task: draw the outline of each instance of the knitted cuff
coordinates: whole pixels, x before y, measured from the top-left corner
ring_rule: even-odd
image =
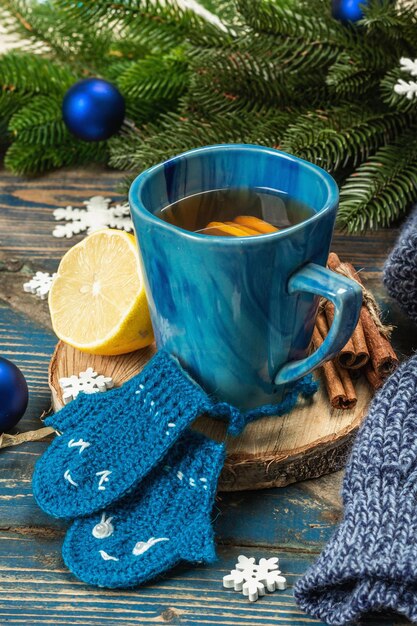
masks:
[[[81,393],[72,401],[57,412],[49,416],[44,420],[44,424],[63,432],[89,419],[90,415],[94,415],[107,404],[111,406],[130,400],[134,393],[139,396],[150,403],[158,400],[166,406],[166,411],[181,402],[184,408],[201,405],[201,410],[209,410],[212,404],[204,391],[184,370],[176,359],[164,351],[158,351],[139,373],[120,386],[112,389],[103,394],[89,394]],[[133,406],[137,415],[137,405]]]
[[[366,546],[353,545],[358,539],[357,534],[349,527],[342,525],[331,540],[326,549],[314,566],[294,585],[294,596],[299,607],[310,615],[332,626],[345,626],[356,623],[363,617],[376,612],[393,612],[404,616],[414,623],[417,623],[417,577],[414,569],[409,569],[409,578],[400,573],[394,566],[390,570],[390,563],[380,561],[380,575],[378,575],[378,566],[372,557],[366,556]],[[368,533],[378,532],[374,529],[369,528]]]
[[[64,561],[72,572],[85,582],[102,587],[129,587],[141,584],[170,569],[181,560],[193,562],[212,562],[216,558],[211,516],[218,478],[224,462],[224,445],[210,440],[198,433],[187,431],[174,446],[159,467],[149,474],[137,489],[122,500],[103,511],[74,521],[66,536],[63,548]]]
[[[99,509],[120,498],[136,486],[159,461],[195,418],[210,407],[211,403],[204,391],[185,374],[177,362],[164,352],[159,352],[139,374],[119,388],[102,394],[79,396],[50,420],[63,434],[55,439],[36,465],[33,480],[33,492],[40,507],[53,516],[70,518],[88,514]]]
[[[357,437],[347,468],[343,488],[344,520],[315,564],[295,585],[294,594],[300,608],[333,626],[343,626],[375,611],[394,611],[417,622],[417,510],[415,505],[417,492],[417,356],[401,365],[375,397],[370,407],[368,415]]]
[[[297,381],[287,392],[284,398],[280,403],[261,406],[247,412],[243,412],[226,402],[215,402],[215,400],[202,402],[202,410],[215,419],[222,419],[229,422],[228,433],[233,436],[238,436],[250,422],[266,417],[281,416],[290,412],[296,405],[300,396],[306,399],[311,398],[319,390],[319,384],[310,374]],[[187,397],[189,390],[194,401],[199,402],[198,393],[205,394],[181,367],[177,361],[162,351],[157,353],[152,360],[152,377],[158,376],[161,368],[159,364],[162,363],[162,368],[161,388],[170,385],[181,394],[183,386]],[[60,431],[67,430],[88,419],[91,411],[91,405],[94,401],[94,397],[86,394],[79,394],[76,400],[76,410],[74,410],[74,401],[65,406],[61,410],[45,419],[43,423]],[[119,388],[112,389],[111,392],[106,392],[106,398],[111,393],[114,399],[122,392],[124,397],[128,394],[129,386],[135,389],[135,380],[141,375],[148,376],[148,365],[142,372]],[[158,380],[153,380],[153,386],[158,386]]]
[[[396,300],[403,311],[413,320],[417,323],[417,206],[406,222],[395,245],[384,266],[384,283],[390,295]]]

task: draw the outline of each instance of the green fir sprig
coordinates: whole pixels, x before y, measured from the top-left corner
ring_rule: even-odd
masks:
[[[369,0],[362,19],[357,24],[343,24],[332,18],[329,0],[202,0],[203,10],[196,11],[175,0],[82,0],[50,0],[44,4],[33,0],[0,0],[0,21],[7,31],[22,38],[22,49],[0,56],[0,149],[5,151],[5,166],[18,173],[35,174],[60,166],[99,162],[134,173],[181,151],[209,143],[228,142],[260,143],[276,147],[310,160],[332,172],[342,186],[338,224],[352,232],[391,224],[417,199],[417,94],[404,95],[396,86],[400,80],[417,81],[400,63],[401,58],[417,59],[417,7],[390,0]],[[64,93],[75,81],[90,76],[100,76],[116,83],[126,101],[127,119],[120,132],[107,142],[88,143],[72,137],[62,121],[61,108]]]

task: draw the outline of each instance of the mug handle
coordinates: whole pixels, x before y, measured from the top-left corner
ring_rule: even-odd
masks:
[[[333,358],[344,346],[351,336],[358,322],[362,300],[362,289],[358,283],[317,264],[309,263],[291,276],[288,283],[288,293],[293,294],[300,292],[306,292],[321,296],[331,301],[334,305],[334,319],[327,336],[320,347],[306,358],[288,363],[279,369],[274,379],[275,385],[282,385],[298,379],[307,374],[324,362]]]

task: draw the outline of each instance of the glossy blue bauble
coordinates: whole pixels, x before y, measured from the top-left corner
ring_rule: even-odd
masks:
[[[28,389],[26,381],[20,369],[12,362],[0,356],[0,433],[5,432],[9,430],[16,425],[25,412],[28,401]]]
[[[112,84],[105,80],[97,78],[89,78],[75,83],[65,94],[62,106],[62,113],[65,124],[71,133],[80,139],[87,141],[100,141],[108,139],[120,129],[125,115],[125,102],[119,90]]]
[[[363,18],[363,6],[367,4],[367,0],[332,0],[332,16],[336,19],[343,22],[356,22]]]

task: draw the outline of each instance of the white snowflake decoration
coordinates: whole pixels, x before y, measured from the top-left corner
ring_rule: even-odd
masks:
[[[394,87],[394,91],[399,95],[404,95],[408,100],[412,100],[413,98],[417,97],[417,82],[411,81],[408,82],[400,78]]]
[[[85,209],[68,206],[64,208],[59,208],[53,211],[55,219],[67,222],[55,227],[52,233],[54,237],[61,238],[69,238],[84,231],[88,234],[106,228],[115,228],[129,232],[133,232],[133,224],[130,215],[129,203],[111,205],[111,200],[102,196],[94,196],[83,203],[86,207]]]
[[[413,98],[417,98],[417,82],[412,80],[408,81],[403,79],[399,79],[394,88],[395,93],[405,96],[407,99],[412,100]],[[417,77],[417,59],[414,60],[404,57],[400,59],[401,70],[407,72],[413,77]]]
[[[47,298],[49,292],[53,281],[56,276],[56,273],[52,274],[52,275],[46,272],[37,271],[31,280],[23,284],[23,288],[24,292],[29,293],[35,295],[42,300]]]
[[[261,558],[258,564],[253,556],[249,558],[243,555],[240,555],[234,569],[227,575],[223,577],[223,586],[241,592],[252,602],[256,601],[259,596],[265,595],[265,588],[271,593],[278,589],[283,590],[287,588],[286,578],[282,576],[278,568],[279,564],[279,559],[275,557],[267,559]]]
[[[60,378],[59,383],[63,391],[63,400],[64,404],[68,404],[72,400],[76,398],[81,391],[87,394],[92,394],[100,392],[104,392],[114,386],[113,378],[98,374],[90,366],[85,372],[81,372],[78,376],[74,375],[67,377]]]
[[[417,59],[413,60],[408,58],[402,57],[400,60],[401,69],[408,72],[411,76],[416,77],[417,77]]]

